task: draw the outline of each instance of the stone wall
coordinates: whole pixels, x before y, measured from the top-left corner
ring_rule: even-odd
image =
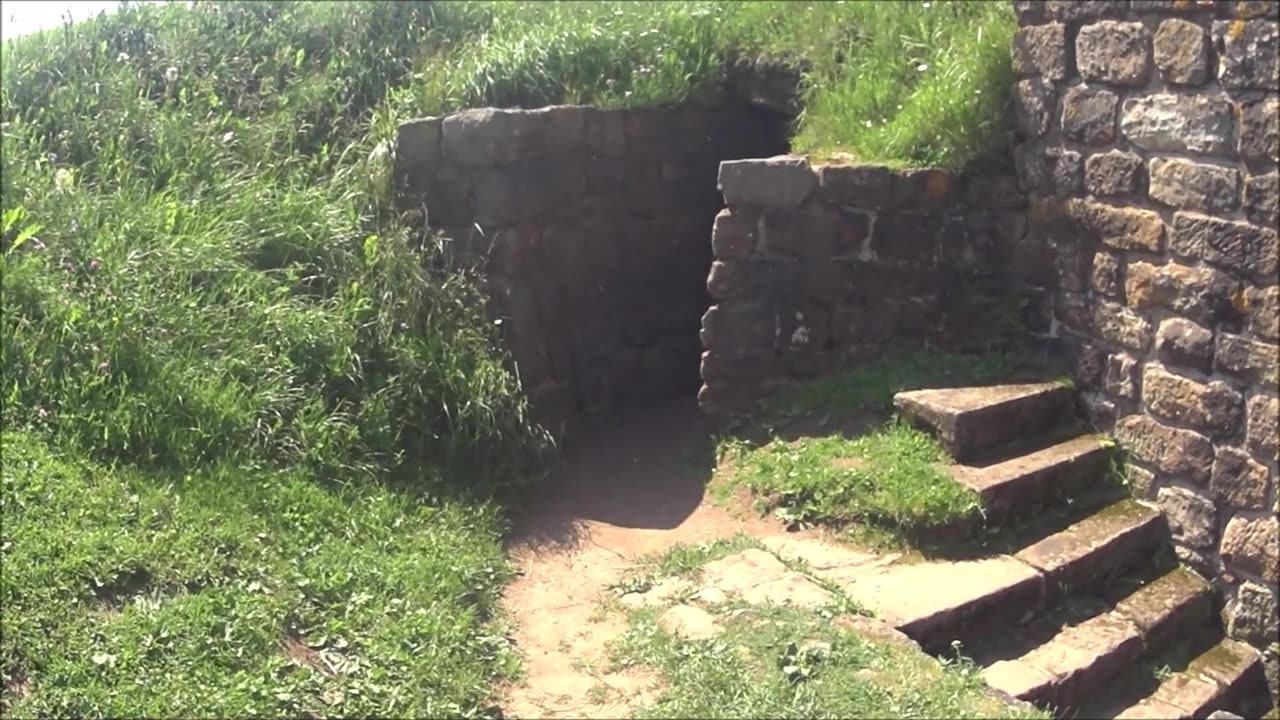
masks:
[[[812,165],[802,157],[782,157],[724,162],[720,165],[719,185],[727,206],[715,219],[711,240],[715,260],[707,284],[715,303],[703,318],[700,405],[710,412],[734,413],[774,387],[877,358],[888,352],[929,346],[961,350],[985,349],[1015,341],[1026,329],[1025,286],[1046,285],[1052,281],[1052,264],[1025,239],[1025,200],[1011,171],[957,176],[935,168],[898,171],[867,165]]]
[[[1029,193],[1031,233],[1055,249],[1059,282],[1053,298],[1053,337],[1074,359],[1088,414],[1129,450],[1134,494],[1158,502],[1169,517],[1181,557],[1220,586],[1229,633],[1264,645],[1276,640],[1278,558],[1277,435],[1277,340],[1280,335],[1280,291],[1277,287],[1277,178],[1280,71],[1277,61],[1278,2],[1018,2],[1019,27],[1013,49],[1016,112],[1024,142],[1017,151],[1019,177]]]
[[[765,111],[691,106],[657,110],[607,110],[566,106],[529,110],[480,109],[411,121],[399,127],[396,152],[397,199],[402,210],[425,210],[425,224],[448,237],[454,255],[483,262],[493,312],[522,383],[540,419],[551,429],[565,431],[580,418],[625,404],[661,399],[680,391],[692,396],[698,386],[699,320],[709,303],[704,282],[711,262],[710,227],[722,203],[714,185],[719,161],[726,158],[776,154],[787,150],[783,119]]]

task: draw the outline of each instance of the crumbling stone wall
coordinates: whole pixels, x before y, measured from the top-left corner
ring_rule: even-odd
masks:
[[[1025,200],[1012,173],[980,172],[966,178],[936,169],[892,170],[881,166],[832,164],[814,165],[802,157],[783,156],[766,159],[731,161],[720,164],[719,182],[727,207],[716,217],[710,241],[716,258],[707,283],[715,303],[703,318],[700,404],[708,411],[729,413],[743,408],[774,387],[880,357],[887,352],[923,347],[976,350],[1010,344],[1025,333],[1030,315],[1025,291],[1052,280],[1052,266],[1041,251],[1025,241]]]
[[[541,420],[551,429],[567,433],[581,418],[622,405],[669,397],[676,392],[695,393],[698,386],[699,320],[709,303],[704,282],[711,260],[709,228],[722,203],[714,185],[719,160],[786,151],[784,119],[766,111],[689,105],[670,109],[608,110],[566,105],[532,110],[479,109],[410,121],[399,128],[396,151],[396,194],[401,210],[425,210],[424,224],[448,237],[455,256],[482,260],[493,312],[524,388]]]
[[[1025,141],[1016,153],[1019,175],[1030,196],[1030,232],[1055,248],[1059,283],[1053,296],[1053,337],[1074,359],[1089,415],[1131,452],[1134,493],[1158,502],[1168,514],[1180,555],[1221,587],[1228,632],[1263,645],[1277,639],[1280,568],[1277,479],[1277,342],[1280,337],[1280,291],[1277,287],[1277,162],[1280,158],[1280,65],[1277,60],[1278,2],[1016,2],[1020,22],[1013,48],[1016,111]]]

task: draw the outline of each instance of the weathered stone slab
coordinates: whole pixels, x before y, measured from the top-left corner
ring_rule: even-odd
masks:
[[[1181,256],[1202,259],[1229,270],[1242,270],[1262,279],[1275,280],[1277,269],[1277,258],[1280,251],[1280,238],[1276,230],[1189,212],[1176,212],[1169,242],[1171,251]]]
[[[705,587],[715,587],[729,595],[735,595],[752,604],[791,604],[802,607],[817,607],[833,601],[831,593],[802,575],[789,569],[773,555],[765,551],[753,548],[707,564],[703,568],[701,584]]]
[[[706,611],[696,607],[687,605],[676,605],[663,612],[659,617],[659,624],[670,632],[692,640],[703,640],[716,636],[722,629],[716,621],[715,617]]]
[[[1114,611],[1132,621],[1142,631],[1144,645],[1148,648],[1158,648],[1174,638],[1189,636],[1210,623],[1212,614],[1212,593],[1205,580],[1189,570],[1179,567],[1165,574],[1118,602]]]
[[[1211,480],[1211,490],[1218,501],[1230,506],[1247,510],[1261,511],[1266,509],[1268,482],[1268,471],[1265,466],[1253,460],[1244,451],[1225,446],[1219,446],[1216,450]]]
[[[951,641],[962,635],[968,626],[988,622],[997,617],[1019,616],[1038,605],[1042,594],[1043,579],[1035,570],[1012,558],[1000,556],[974,561],[927,563],[890,566],[864,574],[843,585],[846,594],[919,643],[927,650],[936,651],[947,647]]]
[[[1280,89],[1280,60],[1276,57],[1280,49],[1280,26],[1275,21],[1253,20],[1215,21],[1211,30],[1215,41],[1222,49],[1219,65],[1219,79],[1224,87],[1234,89],[1260,89],[1275,90]]]
[[[1071,496],[1076,492],[1100,480],[1107,466],[1109,452],[1098,436],[1085,435],[994,465],[978,468],[961,465],[951,465],[946,468],[955,479],[979,494],[987,524],[997,525],[1030,512],[1040,505],[1060,495]]]
[[[1156,334],[1156,348],[1159,358],[1164,361],[1203,370],[1208,370],[1212,362],[1213,344],[1213,332],[1185,318],[1169,318],[1161,322]]]
[[[805,200],[816,188],[818,183],[816,175],[805,158],[792,156],[781,156],[772,158],[723,161],[720,165],[718,184],[727,205],[751,205],[774,208],[794,208]]]
[[[1140,192],[1144,168],[1141,158],[1135,154],[1116,150],[1090,155],[1085,161],[1085,186],[1089,193],[1098,196],[1125,196]]]
[[[1016,553],[1015,557],[1043,573],[1046,578],[1046,592],[1055,597],[1065,586],[1074,589],[1084,588],[1112,571],[1124,569],[1145,560],[1144,554],[1154,549],[1166,527],[1163,515],[1159,512],[1135,502],[1126,500],[1114,504],[1063,530],[1033,544]]]
[[[1123,447],[1144,462],[1165,473],[1186,475],[1201,484],[1208,483],[1213,456],[1212,446],[1208,438],[1193,431],[1169,427],[1145,415],[1131,415],[1116,422],[1114,434]]]
[[[1014,36],[1012,55],[1014,73],[1023,76],[1038,74],[1050,80],[1060,80],[1065,78],[1067,73],[1067,51],[1065,35],[1066,26],[1060,23],[1051,23],[1042,25],[1020,27]]]
[[[1125,100],[1121,114],[1120,127],[1122,135],[1139,148],[1152,151],[1181,151],[1201,153],[1222,153],[1230,150],[1233,139],[1233,114],[1231,104],[1225,100],[1203,95],[1157,94]]]
[[[1151,43],[1150,32],[1139,22],[1103,21],[1081,27],[1076,38],[1076,62],[1079,73],[1087,81],[1095,81],[1124,86],[1138,86],[1146,83],[1150,74],[1151,60]]]
[[[1261,577],[1266,581],[1273,584],[1280,582],[1280,520],[1273,516],[1261,518],[1251,518],[1238,514],[1228,522],[1223,533],[1220,554],[1227,565]]]
[[[1071,401],[1071,389],[1056,383],[1030,384],[920,390],[898,393],[894,399],[895,407],[909,419],[931,429],[951,455],[962,462],[981,452],[1018,438],[1048,428],[1059,420]]]
[[[1189,85],[1200,85],[1208,79],[1208,37],[1203,27],[1196,23],[1175,18],[1162,21],[1153,39],[1154,61],[1164,80],[1171,83]]]
[[[1129,264],[1126,273],[1126,298],[1130,307],[1141,309],[1157,306],[1167,307],[1202,323],[1211,324],[1234,315],[1235,299],[1240,288],[1239,284],[1224,272],[1206,267],[1196,267],[1173,263],[1158,265],[1140,261]]]
[[[1148,197],[1158,202],[1175,208],[1201,211],[1209,213],[1225,213],[1238,207],[1240,198],[1240,176],[1238,170],[1211,164],[1194,162],[1178,158],[1154,158],[1150,161],[1148,170],[1149,186]]]
[[[1214,547],[1216,540],[1216,517],[1217,509],[1211,500],[1183,487],[1168,486],[1160,488],[1157,494],[1157,503],[1166,516],[1172,538],[1182,544],[1198,551],[1208,551]]]
[[[1186,425],[1212,436],[1228,436],[1234,434],[1240,425],[1243,415],[1243,397],[1222,381],[1201,382],[1173,374],[1153,363],[1145,366],[1143,374],[1143,396],[1146,407],[1156,415],[1179,424]]]

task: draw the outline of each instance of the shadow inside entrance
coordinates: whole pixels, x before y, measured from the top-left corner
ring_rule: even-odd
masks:
[[[586,522],[602,523],[623,528],[666,530],[676,528],[700,506],[715,465],[713,421],[701,413],[694,398],[686,396],[647,407],[623,410],[583,431],[566,450],[562,462],[545,484],[532,495],[509,537],[509,544],[535,549],[571,549],[584,542]]]

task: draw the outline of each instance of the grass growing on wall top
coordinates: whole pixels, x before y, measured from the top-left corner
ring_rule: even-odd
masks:
[[[1009,48],[1015,23],[1011,6],[1002,2],[598,2],[478,3],[467,21],[478,25],[454,41],[444,32],[417,68],[411,88],[399,101],[412,112],[437,114],[472,106],[533,107],[557,103],[579,103],[615,107],[643,107],[692,99],[713,99],[721,91],[725,66],[739,59],[763,59],[806,68],[802,75],[803,110],[793,142],[794,150],[819,156],[845,152],[865,161],[957,167],[1003,142],[1010,72]]]

